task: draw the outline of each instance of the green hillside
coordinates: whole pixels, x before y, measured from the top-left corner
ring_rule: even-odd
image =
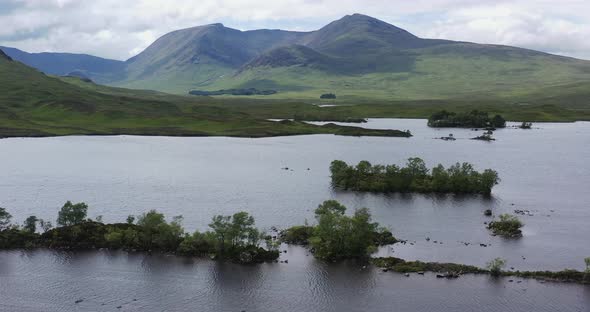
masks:
[[[326,126],[315,126],[300,122],[273,122],[227,107],[223,103],[213,99],[171,95],[155,92],[106,87],[72,77],[59,79],[47,76],[33,69],[11,59],[0,50],[0,137],[69,135],[74,134],[126,134],[192,136],[209,136],[214,135],[252,137],[303,134],[369,135],[378,136],[408,136],[404,132],[393,130],[380,131],[330,125]]]

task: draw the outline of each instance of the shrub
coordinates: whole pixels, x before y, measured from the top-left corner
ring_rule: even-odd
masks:
[[[520,229],[524,224],[515,216],[507,214],[503,214],[499,216],[499,220],[496,220],[489,223],[488,228],[495,234],[500,235],[506,237],[518,237],[522,236],[522,232]]]
[[[501,273],[502,268],[506,265],[506,261],[504,259],[500,258],[495,258],[487,264],[487,268],[492,276],[500,276],[502,272]]]

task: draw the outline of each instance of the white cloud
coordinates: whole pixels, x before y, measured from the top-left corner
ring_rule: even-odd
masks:
[[[126,59],[141,51],[161,35],[177,29],[221,21],[228,26],[241,29],[262,28],[279,28],[297,30],[312,30],[344,15],[357,12],[371,15],[406,29],[420,36],[458,40],[513,45],[590,59],[590,0],[562,0],[558,2],[541,0],[501,0],[497,1],[469,0],[279,0],[271,1],[211,0],[0,0],[0,45],[14,46],[29,51],[62,51],[92,54],[109,58]]]

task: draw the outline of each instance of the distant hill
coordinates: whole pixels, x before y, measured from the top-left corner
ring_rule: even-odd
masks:
[[[514,98],[526,99],[527,95],[537,95],[544,90],[555,90],[558,86],[590,81],[590,62],[516,47],[420,38],[403,29],[371,17],[359,14],[346,16],[315,31],[297,32],[278,30],[262,30],[242,31],[215,24],[200,26],[171,32],[158,39],[141,53],[123,63],[115,61],[96,67],[73,65],[61,73],[50,71],[28,59],[9,54],[14,58],[41,70],[62,75],[71,72],[80,72],[98,83],[140,89],[149,89],[186,95],[191,90],[209,91],[239,89],[277,90],[270,98],[317,99],[323,93],[335,93],[339,100],[370,99],[387,100],[418,100],[479,99],[509,101]],[[63,55],[64,59],[77,59],[81,56]],[[54,61],[59,64],[72,62]]]
[[[13,59],[35,68],[47,74],[59,76],[63,76],[73,72],[82,73],[87,77],[101,83],[111,82],[122,78],[123,70],[125,66],[124,62],[97,57],[83,54],[61,53],[51,53],[47,52],[41,53],[29,53],[18,49],[7,47],[0,47],[5,53]]]

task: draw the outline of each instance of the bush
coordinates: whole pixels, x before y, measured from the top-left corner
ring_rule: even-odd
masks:
[[[504,259],[500,258],[495,258],[487,264],[487,268],[492,276],[500,276],[502,272],[502,268],[506,265],[506,261]]]
[[[488,228],[495,234],[500,235],[506,237],[518,237],[522,236],[522,232],[520,229],[524,224],[515,216],[507,214],[503,214],[499,216],[499,220],[493,221],[489,223]]]
[[[309,243],[309,239],[313,234],[314,226],[308,226],[302,225],[304,226],[294,226],[280,232],[280,237],[282,241],[288,244],[302,245],[306,245]]]

